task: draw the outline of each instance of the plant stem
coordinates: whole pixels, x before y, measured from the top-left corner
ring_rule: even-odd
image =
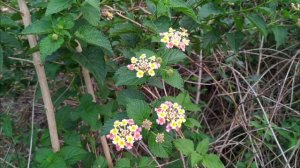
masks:
[[[93,102],[96,102],[96,97],[93,88],[92,81],[90,75],[89,70],[85,69],[87,68],[82,67],[82,72],[84,79],[86,85],[87,91],[92,97],[93,98]],[[101,144],[103,149],[106,160],[109,168],[113,168],[113,164],[112,159],[110,154],[110,150],[105,135],[103,135],[100,139]],[[76,48],[76,51],[80,53],[82,50],[80,43],[77,41],[76,41],[78,45]]]
[[[45,109],[47,118],[48,126],[50,134],[51,143],[53,151],[56,152],[60,150],[60,146],[57,131],[54,111],[54,107],[52,102],[50,93],[48,85],[44,67],[41,61],[40,54],[40,52],[36,52],[34,53],[33,54],[33,61],[36,71],[38,77],[38,81],[40,86],[41,91]],[[24,28],[31,24],[31,18],[29,10],[26,4],[25,0],[18,0],[19,7],[22,14],[22,19],[24,24]],[[32,35],[28,35],[27,37],[29,42],[30,47],[33,48],[37,45],[37,42],[36,37]]]

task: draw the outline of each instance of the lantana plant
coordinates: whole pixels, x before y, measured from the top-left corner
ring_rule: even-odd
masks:
[[[132,149],[134,142],[141,140],[142,140],[142,136],[141,134],[142,128],[135,124],[133,119],[123,119],[122,121],[116,120],[114,123],[114,127],[107,136],[107,138],[111,139],[113,143],[118,151],[124,149],[124,148],[128,149]]]
[[[131,58],[131,64],[127,65],[127,68],[132,71],[134,70],[137,71],[136,74],[137,77],[140,78],[141,78],[146,74],[150,76],[154,76],[155,74],[155,70],[160,68],[160,63],[159,59],[155,56],[150,56],[152,57],[147,58],[146,54],[141,54],[138,58],[134,57]]]
[[[177,103],[173,103],[169,101],[167,101],[163,103],[157,108],[155,108],[156,114],[157,112],[158,119],[156,120],[157,124],[162,125],[167,125],[166,127],[166,131],[169,132],[173,129],[174,130],[179,130],[184,122],[186,122],[185,111],[182,107],[182,106]]]
[[[160,33],[161,38],[162,36],[161,42],[165,43],[167,48],[173,48],[174,46],[178,48],[183,51],[185,51],[186,46],[188,46],[190,42],[190,40],[188,38],[189,35],[186,29],[182,28],[180,28],[180,31],[176,30],[172,29],[174,28],[169,28],[169,31],[167,32]]]

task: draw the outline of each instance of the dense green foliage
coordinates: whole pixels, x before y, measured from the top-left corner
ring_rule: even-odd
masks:
[[[300,9],[296,9],[292,4],[300,4],[300,0],[260,0],[256,1],[236,0],[148,0],[144,1],[130,0],[47,0],[29,0],[27,4],[30,8],[33,24],[23,29],[17,1],[1,1],[0,36],[0,164],[9,167],[10,164],[26,168],[30,143],[33,143],[30,167],[38,168],[91,167],[106,167],[107,164],[99,141],[100,136],[109,134],[115,120],[127,118],[132,118],[140,127],[145,119],[153,123],[150,130],[142,129],[143,143],[135,143],[133,150],[116,151],[113,144],[109,140],[110,151],[116,167],[157,167],[157,162],[165,167],[204,167],[211,168],[234,167],[284,167],[289,161],[290,166],[299,165],[300,133],[300,93],[299,84]],[[45,67],[54,105],[58,132],[62,147],[58,153],[51,152],[51,145],[39,89],[35,87],[37,83],[31,56],[36,51],[40,52]],[[179,133],[175,131],[166,132],[165,127],[156,124],[157,116],[154,109],[167,100],[180,104],[186,111],[186,120]],[[142,54],[153,55],[161,59],[161,66],[156,72],[155,76],[136,77],[136,73],[127,68],[131,57],[137,57]],[[190,42],[185,51],[173,48],[169,49],[162,43],[160,33],[168,31],[170,27],[175,29],[184,28],[188,30]],[[91,96],[84,92],[84,83],[81,72],[82,67],[89,70],[93,78],[93,84],[97,98],[97,103],[93,102]],[[35,35],[39,37],[38,47],[30,48],[25,35]],[[164,142],[156,143],[157,133],[164,133]],[[32,103],[36,106],[35,117],[31,118]],[[30,119],[34,119],[33,131],[31,131]],[[78,53],[78,43],[83,51]]]

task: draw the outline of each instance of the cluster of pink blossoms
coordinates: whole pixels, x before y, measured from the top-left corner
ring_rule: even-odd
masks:
[[[147,59],[146,54],[142,54],[138,57],[140,58],[132,57],[131,60],[131,64],[127,65],[127,68],[132,71],[132,70],[136,70],[136,76],[139,78],[141,78],[146,74],[150,76],[154,76],[155,75],[155,71],[153,70],[160,68],[160,59],[156,58],[156,56],[152,56],[148,58]]]
[[[190,40],[188,38],[189,34],[188,34],[186,29],[182,28],[179,29],[182,31],[177,31],[171,28],[170,27],[168,32],[160,33],[160,36],[162,36],[161,42],[165,43],[167,48],[173,48],[174,46],[178,48],[183,51],[185,51],[186,46],[188,46],[190,42]]]
[[[167,132],[170,132],[171,129],[178,130],[186,120],[185,117],[185,111],[182,107],[182,106],[177,103],[173,103],[169,101],[166,101],[159,106],[161,107],[155,108],[155,110],[158,116],[158,119],[156,120],[157,124],[162,125],[167,124],[166,129]]]
[[[118,151],[125,148],[128,149],[132,149],[134,142],[141,140],[142,140],[142,136],[141,134],[142,128],[137,126],[135,124],[133,119],[123,119],[122,121],[116,120],[114,123],[114,127],[115,128],[111,129],[110,134],[106,135],[107,137],[107,138],[111,139],[113,144],[116,146],[116,150],[118,150]]]

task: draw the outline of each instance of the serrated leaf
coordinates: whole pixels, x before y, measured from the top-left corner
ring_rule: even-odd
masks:
[[[100,113],[99,108],[99,106],[95,103],[93,101],[91,95],[87,94],[84,94],[80,99],[80,106],[77,108],[76,113],[78,113],[81,118],[84,122],[90,126],[93,131],[99,130],[101,125],[101,122],[98,117]]]
[[[178,139],[174,141],[174,143],[175,147],[185,155],[187,156],[191,154],[194,150],[194,145],[193,141],[192,141],[188,139]]]
[[[200,7],[199,9],[198,16],[199,20],[202,20],[206,18],[211,15],[217,15],[221,13],[221,12],[215,4],[215,3],[210,2],[210,3],[205,4]]]
[[[185,110],[190,111],[198,111],[200,110],[199,106],[193,103],[192,103],[190,95],[189,96],[188,91],[187,93],[186,91],[181,93],[176,97],[176,101],[183,106]]]
[[[184,1],[180,0],[170,0],[170,8],[175,10],[176,11],[181,12],[190,17],[195,21],[197,21],[197,17],[194,11],[193,12],[193,8],[188,6]]]
[[[92,168],[106,168],[107,167],[107,163],[105,158],[102,156],[98,156],[98,157],[94,162],[92,166]]]
[[[90,44],[101,47],[103,49],[107,52],[108,52],[109,55],[113,55],[113,53],[111,45],[109,40],[104,36],[102,32],[93,27],[88,25],[83,25],[85,26],[81,26],[75,33],[75,36],[84,41]]]
[[[83,15],[83,18],[87,21],[92,25],[94,26],[98,26],[100,22],[100,12],[99,8],[100,7],[96,8],[90,4],[88,3],[87,3],[82,6],[81,7],[81,11]]]
[[[287,36],[288,32],[288,28],[287,27],[279,26],[274,26],[273,28],[272,26],[272,31],[274,35],[276,43],[276,48],[277,48],[281,45],[285,43]]]
[[[49,36],[46,37],[40,41],[39,45],[41,56],[42,63],[43,62],[45,62],[47,56],[51,55],[52,53],[56,51],[61,47],[64,42],[64,39],[63,38],[59,38],[56,40],[51,40],[53,39]]]
[[[149,105],[144,101],[142,100],[133,99],[127,104],[126,108],[127,112],[129,118],[131,118],[139,125],[141,125],[144,120],[145,119],[149,118],[150,112],[151,114],[151,109]]]
[[[169,74],[167,72],[163,72],[162,75],[163,78],[166,83],[176,88],[181,90],[182,92],[184,89],[184,82],[181,76],[178,72],[177,70],[173,69],[173,73]]]
[[[203,36],[203,38],[202,47],[206,49],[210,49],[210,47],[211,47],[220,41],[220,36],[216,31],[212,30],[213,31],[210,31]]]
[[[123,34],[133,33],[137,33],[139,32],[139,28],[138,30],[137,27],[130,23],[123,23],[119,24],[115,24],[114,27],[112,27],[109,31],[109,36],[112,37],[119,36]]]
[[[93,6],[94,8],[99,9],[99,4],[100,4],[99,0],[85,0],[85,2],[86,2]]]
[[[49,15],[60,12],[61,11],[65,9],[70,7],[73,1],[74,0],[50,0],[50,1],[47,6],[47,9],[45,14],[46,16]]]
[[[159,57],[160,55],[163,61],[162,62],[163,65],[167,65],[179,63],[183,61],[186,57],[186,55],[184,53],[177,49],[165,49],[159,52]]]
[[[202,160],[202,156],[196,152],[194,152],[196,151],[192,152],[191,157],[191,164],[193,167],[197,164]]]
[[[25,28],[21,33],[22,34],[46,34],[51,32],[52,30],[52,24],[50,20],[38,20],[34,22]]]
[[[160,78],[156,77],[153,77],[149,78],[149,79],[147,83],[148,85],[153,86],[157,88],[163,89],[163,84]]]
[[[141,78],[137,78],[136,76],[136,72],[135,71],[131,71],[126,68],[128,67],[120,67],[116,72],[114,77],[116,81],[116,85],[118,86],[125,85],[139,85],[145,83],[147,79],[146,77]]]
[[[162,32],[164,32],[168,31],[169,28],[171,24],[170,25],[170,20],[166,17],[159,17],[158,19],[154,21],[150,20],[145,20],[143,21],[143,25],[147,27],[158,34]]]
[[[139,90],[135,89],[127,89],[122,91],[118,94],[117,99],[118,103],[121,105],[122,105],[126,106],[131,100],[132,99],[136,99],[145,100],[145,97]]]
[[[131,167],[130,162],[130,160],[126,158],[122,158],[117,162],[115,167],[118,168],[130,168]]]
[[[16,48],[20,48],[21,46],[21,45],[16,36],[13,34],[0,30],[0,43],[2,43],[2,44]]]
[[[187,118],[185,123],[183,124],[186,126],[190,128],[199,127],[197,128],[201,127],[200,122],[193,118]]]
[[[138,167],[143,168],[155,168],[156,166],[155,162],[153,161],[154,160],[148,157],[141,157],[139,160],[139,162]]]
[[[86,154],[89,153],[82,148],[74,146],[66,146],[62,148],[60,152],[64,158],[64,159],[68,164],[72,165],[80,161],[86,157]]]
[[[5,27],[3,28],[10,27],[18,27],[17,23],[9,17],[2,15],[0,17],[1,22],[0,20],[0,26]]]
[[[103,84],[105,80],[107,72],[106,69],[106,64],[104,59],[104,55],[101,49],[100,49],[96,47],[89,47],[86,49],[82,51],[84,52],[80,53],[76,53],[72,58],[82,66],[89,70],[93,75],[99,84]]]
[[[267,36],[268,32],[267,29],[267,25],[263,18],[260,16],[256,14],[249,14],[251,15],[246,15],[247,19],[254,25],[255,25],[262,34],[263,36]]]
[[[209,140],[210,139],[206,138],[204,139],[200,142],[198,144],[196,148],[196,151],[203,155],[207,153],[209,148]]]
[[[3,55],[3,50],[1,46],[0,47],[0,74],[2,73],[3,69],[3,58],[4,60]],[[0,76],[1,76],[2,75],[0,75]]]
[[[245,36],[243,33],[238,31],[239,32],[227,33],[226,34],[228,41],[229,45],[233,50],[237,52],[238,51]]]
[[[204,155],[202,164],[207,168],[225,168],[225,167],[217,155],[213,154],[207,154],[209,155]]]
[[[149,136],[148,143],[150,151],[157,157],[164,158],[168,158],[170,153],[172,152],[172,148],[171,137],[167,134],[165,132],[165,141],[162,143],[158,143],[155,141],[156,137],[154,134],[152,134]]]

